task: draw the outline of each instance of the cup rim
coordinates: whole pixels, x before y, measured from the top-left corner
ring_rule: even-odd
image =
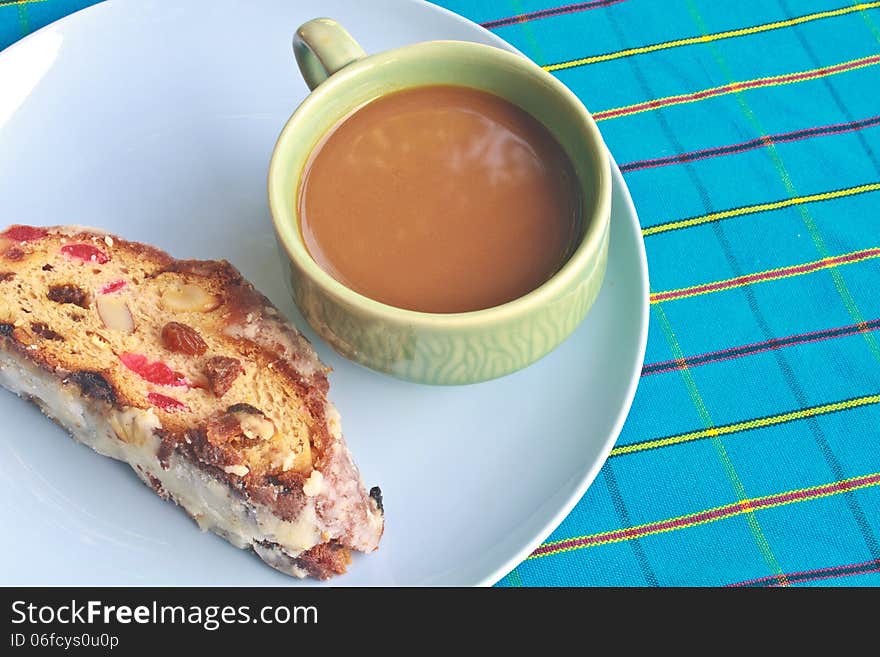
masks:
[[[537,309],[546,302],[560,295],[575,284],[583,272],[592,272],[600,262],[603,244],[610,227],[611,177],[607,149],[593,117],[575,94],[552,75],[525,57],[491,46],[467,41],[435,40],[408,45],[370,55],[347,66],[329,77],[308,95],[286,122],[273,148],[267,180],[270,212],[276,234],[288,258],[316,285],[325,293],[346,304],[357,307],[371,315],[385,320],[423,328],[467,327],[505,320]],[[506,303],[479,310],[456,313],[434,313],[401,308],[378,301],[353,290],[333,277],[316,263],[309,253],[302,238],[297,215],[281,218],[287,171],[280,171],[279,154],[287,143],[294,139],[298,120],[320,102],[322,98],[378,63],[449,47],[471,49],[493,57],[524,70],[567,101],[583,119],[584,137],[590,144],[591,167],[595,176],[596,196],[585,232],[577,247],[561,268],[546,281],[531,291]],[[297,172],[297,184],[302,175]]]

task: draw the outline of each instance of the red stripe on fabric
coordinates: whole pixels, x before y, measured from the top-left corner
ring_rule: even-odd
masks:
[[[862,323],[849,325],[825,330],[793,335],[702,354],[681,359],[664,361],[647,364],[643,367],[642,376],[672,371],[690,367],[725,361],[791,346],[814,343],[839,337],[846,337],[880,329],[880,319],[875,319]]]
[[[592,9],[606,7],[623,2],[625,0],[594,0],[590,2],[579,3],[541,10],[486,22],[481,24],[485,29],[492,29],[549,17],[559,16]]]
[[[797,579],[790,583],[798,583],[838,578],[839,577],[873,573],[880,572],[880,568],[872,568],[874,569],[869,569],[857,571],[848,571],[809,578]],[[777,586],[777,584],[772,584],[769,586]]]
[[[758,509],[789,502],[821,496],[828,493],[839,491],[845,491],[857,488],[862,486],[880,482],[880,474],[878,474],[847,481],[842,481],[829,484],[806,490],[794,491],[764,498],[749,502],[749,506],[754,509]]]
[[[652,294],[652,299],[654,303],[684,296],[689,296],[732,288],[756,282],[781,278],[790,275],[808,273],[826,268],[831,265],[841,264],[873,257],[880,254],[880,247],[860,252],[800,265],[747,275],[733,279],[711,283],[694,287]]]
[[[790,573],[786,573],[786,577],[795,582],[802,582],[813,581],[851,575],[880,572],[880,560],[873,560],[865,562]],[[772,587],[778,580],[778,576],[767,576],[726,585],[726,587],[744,587],[765,584]]]
[[[548,552],[553,552],[572,547],[581,547],[597,543],[603,543],[618,540],[624,540],[658,532],[701,523],[707,521],[718,519],[739,513],[744,506],[739,503],[734,503],[726,506],[685,517],[651,523],[643,526],[610,532],[592,536],[575,539],[537,548],[532,554],[539,555]]]
[[[808,489],[783,493],[762,498],[746,500],[698,513],[630,528],[557,542],[540,546],[532,552],[532,557],[596,544],[629,539],[687,526],[691,526],[741,513],[806,499],[821,497],[830,493],[841,492],[880,482],[880,473],[857,478],[847,481],[840,481]]]
[[[880,54],[855,61],[814,70],[760,79],[733,83],[719,87],[688,94],[648,101],[637,104],[594,113],[593,117],[597,121],[651,109],[656,109],[689,100],[694,101],[725,94],[734,91],[747,90],[765,86],[770,86],[816,78],[880,62]]]
[[[640,160],[620,165],[620,170],[624,173],[675,164],[697,161],[725,155],[736,154],[758,149],[770,145],[782,143],[789,143],[815,137],[842,134],[880,125],[880,116],[875,116],[866,119],[838,124],[833,124],[784,133],[766,136],[743,142],[684,153],[678,155]]]

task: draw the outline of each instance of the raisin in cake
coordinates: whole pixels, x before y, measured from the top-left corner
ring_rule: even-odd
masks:
[[[85,228],[12,226],[0,235],[0,385],[31,400],[79,440],[104,455],[127,462],[157,494],[182,506],[203,528],[219,534],[238,547],[253,550],[270,566],[291,575],[324,578],[344,572],[352,551],[375,551],[385,526],[379,488],[366,492],[341,434],[339,416],[327,397],[327,371],[305,338],[280,316],[274,306],[225,261],[181,261],[151,247]]]

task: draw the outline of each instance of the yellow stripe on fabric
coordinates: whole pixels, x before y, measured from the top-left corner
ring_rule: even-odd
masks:
[[[833,256],[795,266],[780,267],[730,279],[725,279],[708,283],[651,294],[650,303],[654,304],[674,299],[675,300],[708,294],[713,292],[734,289],[757,283],[784,279],[825,270],[833,269],[846,264],[853,264],[867,260],[880,257],[880,252],[876,247],[837,256]],[[854,324],[865,324],[865,320],[858,320]],[[842,257],[846,260],[841,262]]]
[[[29,23],[27,8],[26,4],[22,3],[17,3],[17,11],[21,37],[27,36],[31,31]]]
[[[536,37],[532,25],[532,21],[518,21],[514,24],[523,36],[529,47],[528,53],[522,48],[520,48],[530,59],[537,63],[545,60],[540,42]],[[510,8],[510,16],[521,16],[527,13],[520,0],[510,0]]]
[[[832,268],[830,272],[836,289],[847,312],[856,324],[864,323],[865,319],[855,299],[847,286],[842,273],[836,268]],[[819,255],[823,258],[829,257],[829,251],[819,230],[807,207],[800,205],[799,212]],[[798,196],[797,190],[775,144],[769,142],[767,150],[781,179],[789,193],[794,197]],[[743,94],[737,93],[736,98],[746,118],[761,137],[766,138],[768,134],[747,102]],[[880,344],[872,331],[861,334],[876,361],[880,361]],[[693,0],[687,0],[688,9],[699,29],[705,31],[705,25]],[[710,49],[719,66],[728,78],[734,77],[714,44]],[[862,16],[867,16],[862,12]]]
[[[49,1],[47,0],[0,0],[0,7],[4,6],[32,4]]]
[[[880,183],[869,183],[848,188],[808,195],[795,197],[778,201],[757,204],[708,214],[696,217],[674,221],[645,228],[642,232],[644,237],[683,228],[699,225],[735,217],[780,209],[810,203],[831,200],[869,192],[880,191]]]
[[[860,15],[877,42],[880,43],[880,31],[877,27],[872,20],[870,16],[865,10],[860,11]],[[861,3],[855,2],[851,3],[856,5]]]
[[[518,567],[511,570],[506,576],[507,581],[508,579],[509,587],[514,588],[522,588],[523,584],[522,580],[518,572]]]
[[[761,553],[771,572],[777,575],[780,585],[787,586],[788,582],[765,536],[754,512],[750,511],[745,516],[756,545]],[[747,499],[747,492],[728,454],[721,438],[716,433],[711,440],[713,447],[738,500],[741,502]],[[696,409],[708,431],[714,431],[715,427],[712,418],[689,368],[685,367],[680,370],[680,374]],[[674,358],[684,360],[684,355],[671,324],[662,307],[657,304],[655,312],[660,321],[660,325]]]
[[[562,547],[557,550],[548,550],[529,556],[528,559],[536,559],[561,553],[618,542],[664,533],[711,523],[749,513],[753,513],[752,505],[759,505],[762,510],[830,497],[846,492],[863,489],[880,485],[880,481],[869,481],[880,474],[880,472],[859,476],[811,487],[807,487],[749,499],[738,502],[740,509],[715,517],[704,518],[707,514],[728,509],[732,505],[723,505],[696,512],[627,528],[633,530],[659,525],[677,523],[673,526],[662,527],[642,532],[634,532],[635,536],[619,536],[620,530],[602,532],[544,543],[542,547],[546,548],[578,541],[590,541],[586,544]],[[769,503],[765,502],[774,498],[785,498],[791,496],[791,499],[782,499]],[[849,483],[860,480],[869,480],[854,484]],[[686,522],[692,518],[694,522]]]
[[[880,403],[880,395],[869,395],[863,397],[842,401],[745,421],[643,442],[619,446],[611,451],[611,456],[617,456],[652,449],[685,443],[709,437],[729,434],[767,427],[835,412]]]
[[[664,97],[649,102],[660,103],[665,107],[700,102],[704,97],[694,98],[693,95],[706,94],[705,98],[714,98],[747,90],[742,86],[763,83],[759,88],[773,86],[778,86],[808,81],[856,70],[876,65],[876,55],[868,56],[795,73],[790,73],[758,78],[750,80],[735,82],[690,93]],[[594,117],[597,122],[614,119],[623,116],[628,116],[654,110],[656,107],[649,106],[648,102],[641,102],[628,105],[595,112],[598,116]],[[826,69],[836,67],[847,67],[842,70],[827,71]],[[794,75],[801,76],[794,80],[786,80]],[[614,116],[604,116],[613,112]]]
[[[645,54],[678,47],[761,33],[813,21],[840,16],[869,9],[880,7],[880,1],[857,4],[837,9],[819,12],[785,20],[749,27],[725,31],[694,37],[685,38],[598,55],[582,58],[544,66],[545,70],[552,72],[565,69],[613,60],[635,55]]]

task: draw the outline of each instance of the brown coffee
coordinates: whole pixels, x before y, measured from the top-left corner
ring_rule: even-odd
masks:
[[[340,122],[315,149],[306,167],[298,199],[302,234],[309,253],[321,267],[344,285],[366,296],[399,308],[436,313],[465,312],[488,308],[516,299],[545,283],[567,259],[578,231],[579,199],[574,169],[563,149],[544,126],[518,106],[486,92],[458,86],[427,86],[393,93],[365,105]]]

